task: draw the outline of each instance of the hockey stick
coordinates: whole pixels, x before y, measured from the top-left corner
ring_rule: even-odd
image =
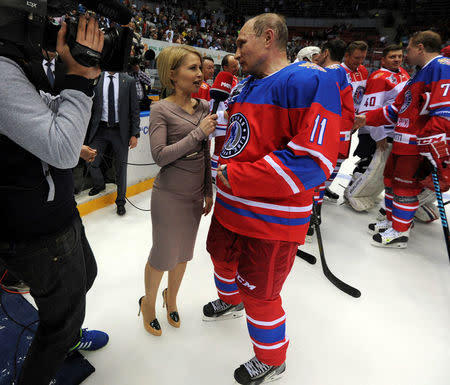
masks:
[[[449,235],[450,237],[448,223],[445,211],[442,195],[438,179],[437,171],[436,167],[432,167],[432,177],[436,196],[441,220],[445,240],[448,254],[450,260],[450,244]]]
[[[299,249],[298,249],[296,253],[296,255],[304,260],[309,263],[313,265],[317,262],[317,258],[312,255],[306,252]]]
[[[349,285],[342,281],[333,274],[330,270],[327,264],[325,259],[323,246],[319,222],[317,215],[317,206],[315,203],[313,206],[313,214],[311,218],[315,227],[315,231],[316,231],[319,250],[322,267],[324,274],[328,280],[332,283],[339,289],[349,295],[353,297],[358,298],[361,296],[361,292],[357,289]]]

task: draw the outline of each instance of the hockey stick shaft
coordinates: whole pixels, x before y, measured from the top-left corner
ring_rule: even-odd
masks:
[[[339,289],[349,295],[353,297],[358,298],[361,296],[361,292],[357,289],[347,284],[335,276],[330,270],[326,262],[324,252],[322,239],[320,230],[320,226],[317,220],[314,220],[315,229],[317,237],[318,244],[320,256],[322,267],[324,274],[328,280],[332,283]],[[313,210],[314,216],[318,215],[317,214],[317,207],[314,203]]]
[[[446,246],[449,259],[450,261],[450,239],[449,228],[446,214],[443,201],[442,195],[438,178],[437,171],[436,167],[433,167],[432,173],[432,177],[436,196],[440,215]]]

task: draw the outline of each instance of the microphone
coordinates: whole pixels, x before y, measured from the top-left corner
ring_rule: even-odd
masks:
[[[211,113],[216,114],[218,107],[220,102],[226,101],[231,92],[233,80],[233,75],[229,72],[221,71],[217,76],[210,90],[210,98],[215,100],[213,106]]]

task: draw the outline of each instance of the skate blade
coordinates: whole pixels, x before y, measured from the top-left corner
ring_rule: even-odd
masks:
[[[372,246],[373,246],[381,248],[395,248],[402,249],[407,248],[407,243],[405,242],[401,242],[390,244],[384,244],[374,241],[371,242]]]
[[[205,322],[214,322],[226,320],[231,319],[239,318],[243,316],[244,314],[244,310],[239,310],[241,311],[236,311],[224,314],[224,315],[217,317],[208,317],[204,315],[203,316],[202,320]]]

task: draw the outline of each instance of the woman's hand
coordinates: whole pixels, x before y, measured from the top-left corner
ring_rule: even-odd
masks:
[[[216,127],[217,123],[217,118],[218,118],[217,114],[213,114],[213,115],[210,114],[205,118],[201,121],[199,126],[202,130],[206,137],[213,133]]]
[[[203,210],[203,214],[206,216],[210,213],[213,206],[213,198],[211,197],[205,197],[205,200]]]

